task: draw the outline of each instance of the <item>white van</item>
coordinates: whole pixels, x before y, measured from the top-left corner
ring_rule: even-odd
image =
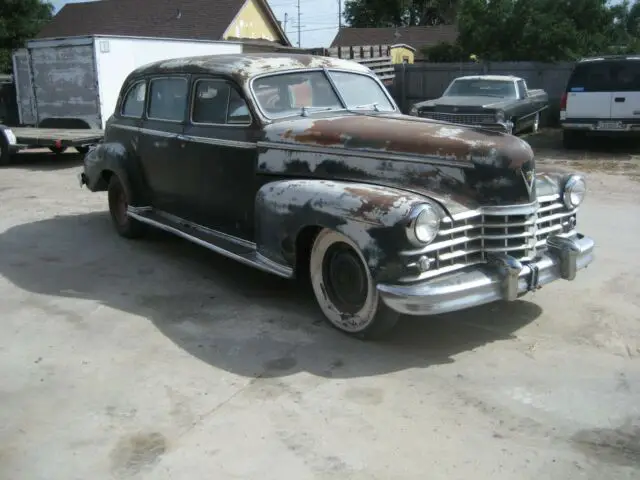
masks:
[[[575,148],[580,146],[588,133],[610,136],[622,134],[634,134],[640,136],[640,55],[635,56],[608,56],[584,59],[576,63],[572,72],[561,100],[560,111],[560,121],[563,131],[563,143],[566,148]]]

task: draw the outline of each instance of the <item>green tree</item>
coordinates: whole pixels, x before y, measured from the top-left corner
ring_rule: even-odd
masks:
[[[384,27],[430,25],[434,25],[446,23],[451,23],[455,20],[456,8],[459,0],[348,0],[345,5],[344,18],[351,27]]]
[[[34,37],[44,25],[52,18],[54,7],[49,2],[41,0],[0,0],[0,72],[9,73],[12,68],[11,54],[13,50],[24,46],[25,41]]]
[[[639,3],[626,1],[621,4],[611,4],[606,0],[459,0],[457,22],[459,35],[455,48],[441,46],[425,50],[427,58],[440,57],[448,52],[452,54],[449,62],[475,54],[483,60],[500,61],[553,61],[572,60],[582,56],[612,53],[622,53],[637,50],[639,43],[638,35],[640,15]]]

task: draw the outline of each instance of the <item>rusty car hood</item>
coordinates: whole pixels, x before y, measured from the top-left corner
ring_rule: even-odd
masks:
[[[469,209],[479,205],[528,204],[535,198],[534,165],[533,151],[527,142],[514,136],[472,127],[451,124],[399,114],[385,114],[335,113],[331,115],[318,115],[278,121],[266,126],[258,167],[258,172],[288,176],[298,176],[368,181],[447,198],[462,203]]]

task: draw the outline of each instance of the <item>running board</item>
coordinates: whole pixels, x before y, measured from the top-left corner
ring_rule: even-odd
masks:
[[[206,228],[166,213],[158,211],[150,207],[136,207],[128,206],[127,215],[141,222],[168,232],[246,265],[286,278],[293,278],[293,271],[291,267],[281,265],[266,258],[257,251],[255,244],[227,234]]]

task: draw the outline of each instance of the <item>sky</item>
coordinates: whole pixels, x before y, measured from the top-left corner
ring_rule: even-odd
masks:
[[[328,47],[338,31],[338,0],[300,0],[301,46],[306,48],[317,47]],[[284,23],[286,13],[288,18],[286,32],[292,44],[298,45],[297,0],[268,0],[277,18]],[[84,2],[88,0],[48,0],[53,4],[57,12],[65,3],[75,3]]]

